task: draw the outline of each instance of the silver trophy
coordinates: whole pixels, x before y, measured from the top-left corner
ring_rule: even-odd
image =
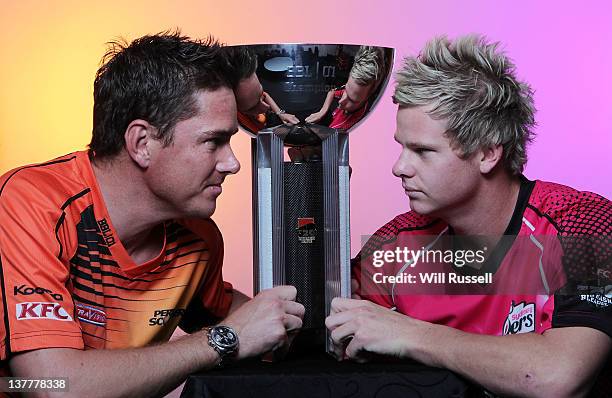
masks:
[[[238,114],[239,122],[252,136],[254,263],[254,293],[279,285],[294,285],[298,292],[297,300],[306,307],[302,331],[292,344],[292,350],[299,352],[319,349],[329,351],[329,339],[324,323],[334,297],[350,297],[349,146],[349,133],[356,128],[375,107],[388,82],[393,63],[394,49],[381,47],[337,44],[271,44],[263,45],[236,46],[257,57],[256,74],[263,88],[262,98],[269,110],[261,114]]]

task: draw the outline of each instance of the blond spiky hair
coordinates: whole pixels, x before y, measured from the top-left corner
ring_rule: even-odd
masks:
[[[457,38],[453,43],[444,36],[429,41],[417,57],[406,57],[402,67],[397,74],[394,102],[402,106],[431,106],[429,113],[434,119],[447,120],[447,135],[466,157],[483,147],[503,145],[503,163],[510,173],[516,175],[521,173],[527,160],[526,146],[534,137],[533,128],[535,127],[533,93],[529,85],[516,79],[514,63],[499,49],[499,43],[488,43],[483,36],[471,35]]]
[[[361,46],[355,56],[355,60],[350,72],[350,76],[360,85],[367,85],[374,83],[372,90],[375,90],[382,79],[384,74],[385,60],[383,48],[372,46]]]

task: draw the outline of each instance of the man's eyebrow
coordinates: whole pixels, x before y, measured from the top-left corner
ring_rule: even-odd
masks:
[[[393,137],[394,141],[399,144],[411,148],[420,148],[436,150],[436,145],[425,142],[419,142],[411,141],[404,143],[400,142],[397,135],[398,133],[396,132]]]
[[[201,133],[210,137],[227,136],[231,136],[235,134],[240,130],[236,127],[235,129],[223,130],[216,130],[204,131]]]
[[[412,148],[418,148],[431,149],[435,149],[435,145],[425,142],[416,142],[413,141],[405,143],[406,146]]]

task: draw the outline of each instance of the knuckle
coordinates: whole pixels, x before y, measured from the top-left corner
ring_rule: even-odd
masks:
[[[272,319],[273,323],[277,325],[280,324],[282,325],[284,322],[286,314],[278,313],[274,315],[273,315]]]
[[[278,328],[274,328],[271,334],[275,341],[279,341],[284,339],[286,336],[284,327],[276,327]]]
[[[338,297],[336,297],[332,299],[331,304],[331,308],[333,309],[337,309],[339,306],[341,302],[340,299],[342,298]]]
[[[357,330],[354,336],[354,340],[356,341],[356,345],[362,346],[366,344],[366,343],[369,339],[366,332],[362,329],[358,330]]]
[[[281,301],[278,299],[271,299],[269,304],[271,309],[277,312],[283,310],[283,306]]]

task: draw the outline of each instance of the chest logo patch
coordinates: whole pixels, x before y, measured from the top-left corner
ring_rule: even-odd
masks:
[[[77,318],[82,321],[99,326],[105,326],[107,318],[105,313],[102,309],[78,303],[76,305],[76,310]]]
[[[531,332],[535,331],[535,304],[522,302],[516,304],[512,301],[509,312],[503,326],[503,335],[508,335]]]
[[[25,302],[16,304],[16,318],[19,320],[26,320],[45,319],[61,321],[72,321],[72,319],[65,309],[58,303],[46,302]]]

